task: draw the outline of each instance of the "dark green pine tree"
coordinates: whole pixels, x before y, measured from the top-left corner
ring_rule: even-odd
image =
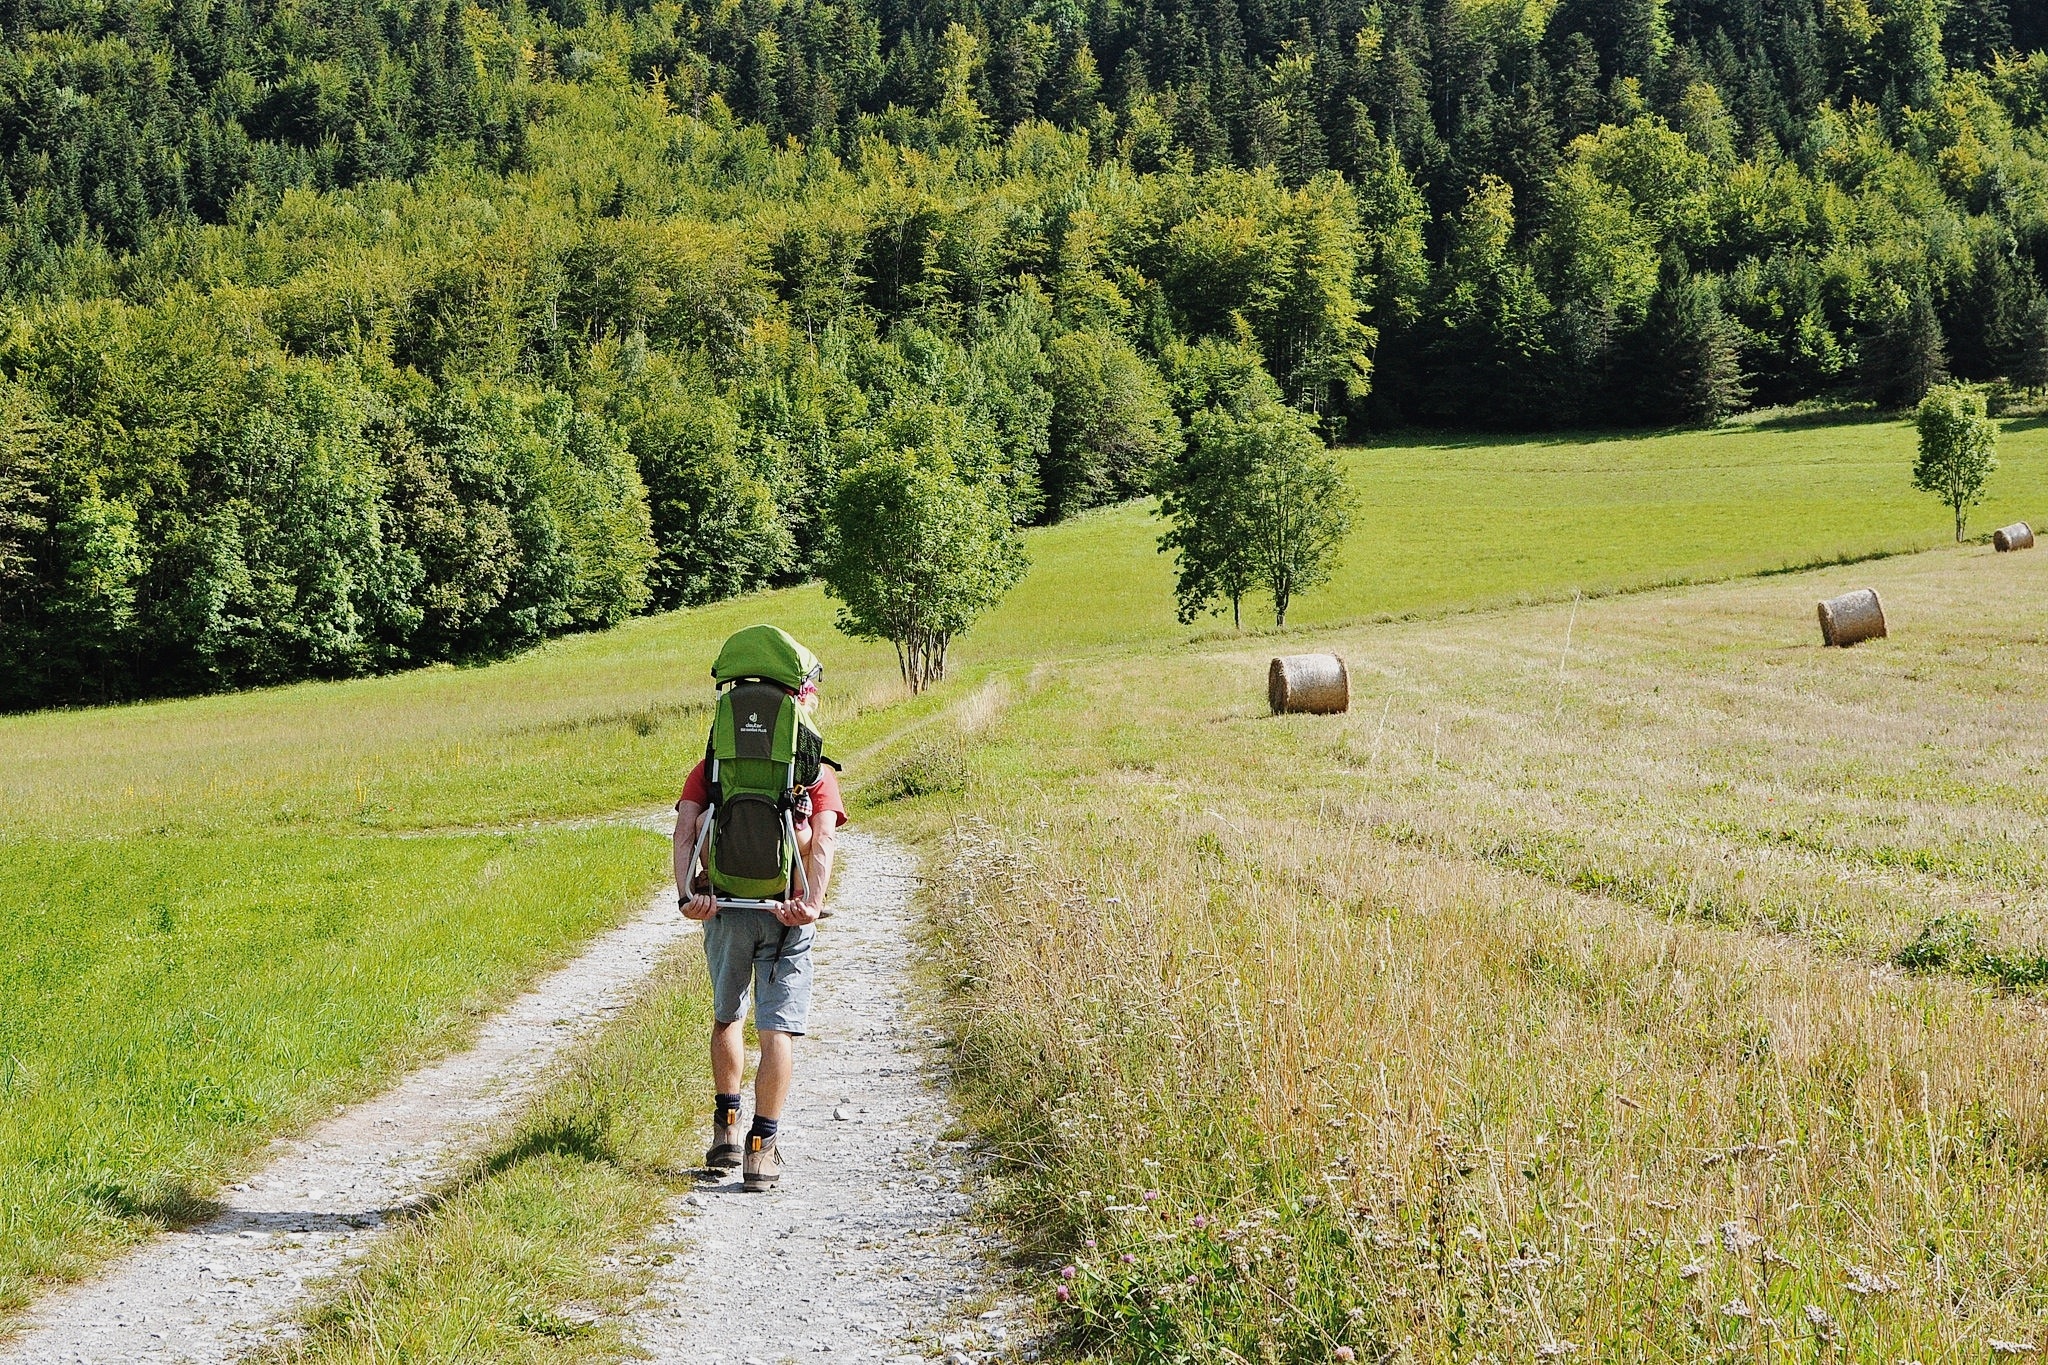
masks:
[[[1900,289],[1858,331],[1861,391],[1865,398],[1890,411],[1915,406],[1928,391],[1948,378],[1948,361],[1945,337],[1928,291],[1921,285],[1908,292]]]
[[[2008,359],[2008,379],[2015,385],[2035,393],[2048,389],[2048,297],[2037,287],[2023,311],[2014,335]]]
[[[2012,47],[2021,52],[2048,49],[2048,5],[2039,4],[2037,0],[2024,0],[2017,10],[2008,12]]]
[[[2011,50],[2014,37],[2006,0],[1951,0],[1942,22],[1942,47],[1951,67],[1959,70],[1988,66],[1993,56]],[[2039,0],[2022,0],[2022,9],[2040,9]]]
[[[1653,424],[1715,424],[1741,409],[1750,396],[1740,366],[1742,327],[1723,313],[1715,281],[1689,273],[1681,260],[1666,260],[1657,293],[1633,351],[1638,363],[1636,409],[1638,417]]]
[[[1583,33],[1597,52],[1604,75],[1646,78],[1654,74],[1670,41],[1663,0],[1564,0],[1551,17],[1550,32],[1557,34]]]

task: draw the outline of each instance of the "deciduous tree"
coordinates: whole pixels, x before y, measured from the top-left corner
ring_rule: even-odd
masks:
[[[1965,536],[1967,509],[1981,501],[1988,476],[1997,467],[1995,425],[1987,418],[1983,399],[1974,391],[1955,387],[1942,387],[1930,392],[1920,403],[1915,417],[1919,433],[1919,452],[1912,476],[1918,489],[1940,496],[1954,513],[1956,538],[1959,543]]]
[[[1191,426],[1187,451],[1162,486],[1160,513],[1173,524],[1159,544],[1178,558],[1177,595],[1180,619],[1187,621],[1225,599],[1231,601],[1234,623],[1241,624],[1241,600],[1248,591],[1261,588],[1272,597],[1276,625],[1283,625],[1294,597],[1329,580],[1351,522],[1353,498],[1337,458],[1317,434],[1311,417],[1283,404],[1265,403],[1241,414],[1217,407],[1198,414]]]
[[[958,477],[944,456],[892,448],[876,453],[846,472],[833,499],[821,573],[828,594],[839,603],[838,628],[854,637],[888,640],[895,646],[902,677],[917,692],[943,678],[949,644],[1019,582],[1029,563],[1000,496]]]
[[[1122,338],[1103,331],[1080,331],[1059,337],[1047,348],[1048,380],[1052,398],[1050,444],[1041,474],[1048,518],[1057,520],[1091,506],[1137,495],[1150,487],[1156,468],[1176,451],[1181,434],[1163,381],[1150,363]]]

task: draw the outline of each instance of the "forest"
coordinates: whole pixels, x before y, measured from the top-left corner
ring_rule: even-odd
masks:
[[[1710,424],[1746,407],[1820,401],[1904,408],[1945,377],[1985,385],[1993,403],[2048,382],[2048,7],[1983,0],[759,0],[461,5],[442,0],[179,0],[152,5],[0,1],[0,708],[90,703],[492,658],[558,633],[809,577],[821,566],[843,473],[884,457],[941,472],[1020,527],[1150,492],[1205,414],[1250,393],[1279,395],[1335,441],[1399,426],[1541,429]]]

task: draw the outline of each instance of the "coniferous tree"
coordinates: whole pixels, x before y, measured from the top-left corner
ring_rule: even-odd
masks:
[[[1716,424],[1739,409],[1749,394],[1740,368],[1741,327],[1722,312],[1715,282],[1686,273],[1681,262],[1667,262],[1659,288],[1635,349],[1638,369],[1637,416],[1652,423]]]
[[[1858,337],[1861,360],[1860,383],[1864,396],[1884,409],[1901,409],[1914,406],[1948,376],[1946,343],[1930,297],[1924,287],[1908,291],[1893,284],[1880,301],[1874,316],[1866,322]]]
[[[2025,307],[2014,335],[2010,358],[2008,376],[2012,383],[2035,394],[2048,389],[2048,294],[2037,291]]]

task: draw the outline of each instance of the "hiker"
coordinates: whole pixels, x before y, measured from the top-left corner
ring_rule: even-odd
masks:
[[[770,1191],[780,1180],[777,1131],[793,1071],[793,1038],[804,1035],[812,984],[812,942],[832,873],[835,831],[846,819],[838,783],[813,719],[821,668],[808,650],[779,628],[756,625],[729,638],[712,670],[721,691],[705,759],[692,768],[675,808],[674,865],[684,915],[704,923],[703,939],[715,1002],[710,1047],[715,1095],[707,1168],[724,1171],[741,1164],[745,1191]],[[753,1120],[742,1142],[738,1130],[745,1056],[742,1014],[751,989],[759,1047]]]

